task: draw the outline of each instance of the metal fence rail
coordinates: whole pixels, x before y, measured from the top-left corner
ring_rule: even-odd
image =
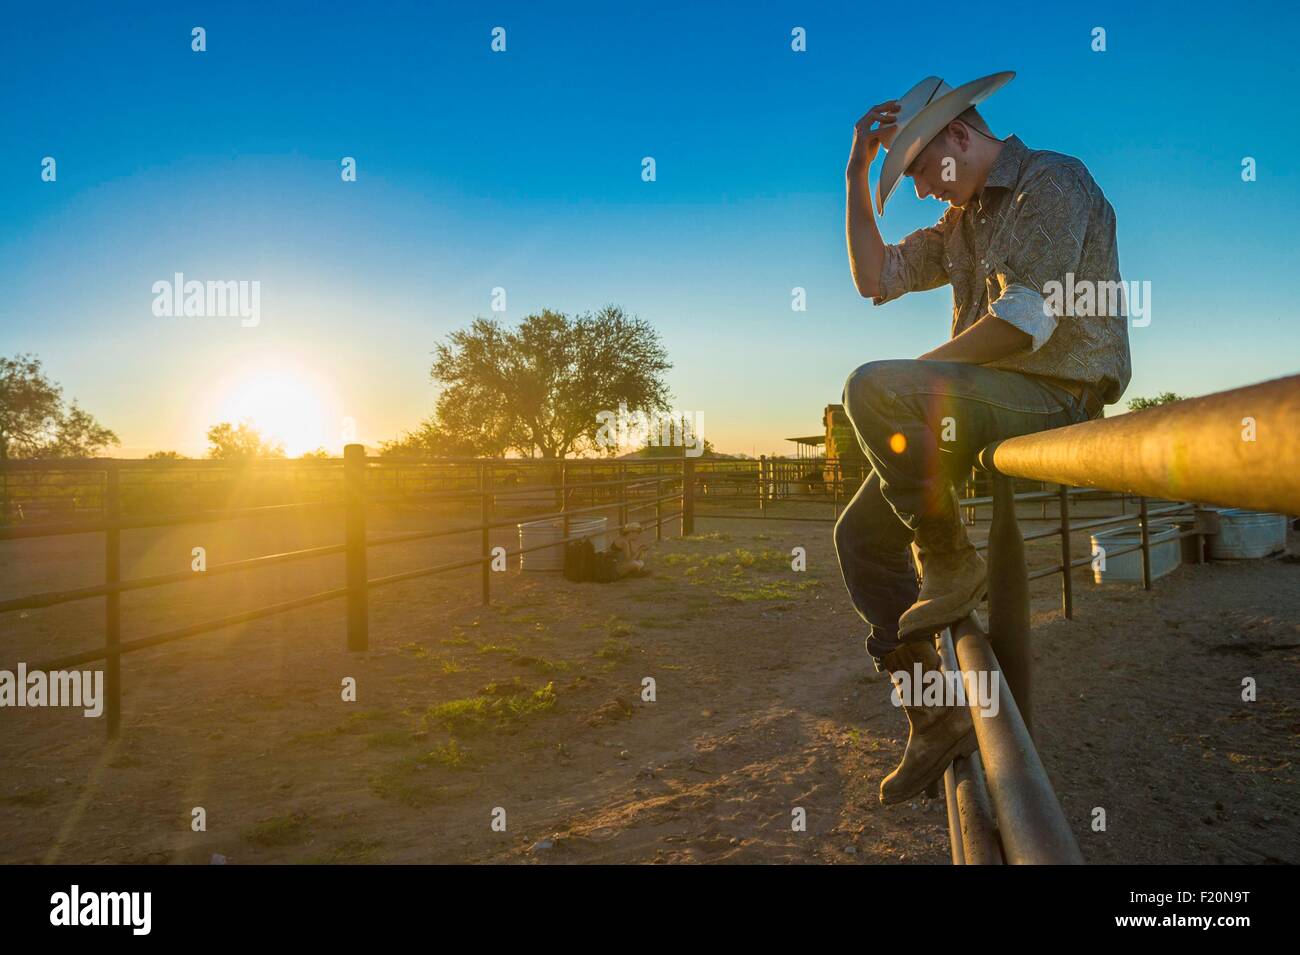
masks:
[[[1179,498],[1195,502],[1300,514],[1300,439],[1294,425],[1300,418],[1300,375],[1131,414],[1010,439],[985,448],[980,459],[993,478],[993,512],[989,540],[989,632],[987,637],[972,620],[957,625],[943,640],[944,669],[996,673],[1001,693],[999,714],[987,717],[969,692],[979,749],[970,759],[957,759],[947,771],[945,781],[952,856],[955,863],[1079,863],[1083,859],[1033,745],[1031,642],[1028,581],[1033,577],[1024,560],[1024,543],[1015,510],[1014,478],[1083,484],[1120,493]],[[1177,513],[1183,506],[1149,509],[1143,497],[1140,513],[1142,553],[1148,553],[1150,519],[1158,514]],[[1144,559],[1144,587],[1151,587],[1149,562]],[[1061,568],[1078,565],[1065,551]],[[1199,526],[1183,533],[1203,533]]]
[[[697,500],[714,475],[724,474],[727,510],[694,508],[696,519],[747,520],[758,518],[784,521],[833,524],[838,518],[841,502],[850,501],[863,476],[858,467],[832,462],[771,460],[763,457],[759,462],[702,460],[693,465]],[[1073,589],[1069,570],[1090,564],[1096,555],[1074,558],[1071,549],[1071,534],[1130,522],[1139,526],[1139,543],[1106,551],[1106,559],[1139,552],[1145,589],[1151,590],[1150,526],[1151,519],[1185,517],[1189,528],[1178,532],[1178,539],[1196,537],[1195,560],[1202,563],[1207,523],[1190,502],[1153,501],[1138,495],[1136,512],[1127,510],[1132,495],[1095,488],[1059,486],[1054,489],[1022,490],[1013,493],[1016,504],[1041,503],[1043,520],[1049,519],[1048,505],[1057,505],[1057,526],[1023,535],[1025,541],[1060,538],[1060,561],[1030,570],[1030,580],[1059,574],[1062,611],[1067,618],[1073,618]],[[780,493],[780,482],[770,477],[784,467],[807,468],[815,464],[818,471],[830,475],[823,483],[823,492],[810,494]],[[1079,519],[1071,513],[1071,500],[1120,503],[1119,514]],[[994,495],[971,493],[958,501],[969,525],[980,522],[979,512],[994,505]],[[778,513],[768,504],[778,502],[832,507],[830,516]],[[968,493],[979,489],[975,479],[966,484]],[[981,475],[978,483],[991,484],[991,475]],[[989,546],[987,541],[974,545],[983,552]],[[1043,489],[1049,482],[1032,481]],[[716,493],[709,503],[718,504]]]
[[[104,472],[98,519],[0,528],[0,541],[83,533],[104,534],[106,572],[103,584],[0,601],[0,613],[101,597],[105,599],[105,645],[32,667],[49,670],[104,659],[108,733],[116,734],[120,721],[120,659],[123,654],[339,598],[347,601],[347,646],[351,651],[368,648],[368,598],[371,588],[480,565],[482,600],[490,601],[491,531],[516,522],[494,519],[500,501],[530,504],[553,494],[554,509],[528,518],[564,522],[561,541],[506,551],[507,558],[565,544],[572,516],[616,508],[620,527],[635,513],[652,507],[657,538],[666,522],[680,519],[682,535],[694,534],[695,519],[749,516],[696,511],[696,495],[709,499],[711,485],[747,497],[766,518],[770,500],[790,498],[776,490],[790,479],[784,465],[806,466],[806,462],[701,462],[688,458],[612,462],[445,459],[409,461],[369,458],[354,444],[345,453],[337,498],[167,515],[122,516],[120,475],[154,467],[177,471],[199,462],[58,461],[57,470]],[[957,759],[944,776],[952,854],[956,863],[1078,863],[1081,855],[1033,744],[1029,580],[1060,573],[1063,611],[1072,615],[1071,570],[1092,560],[1071,555],[1070,534],[1138,518],[1141,542],[1107,556],[1141,550],[1144,587],[1151,589],[1150,528],[1152,518],[1189,514],[1189,501],[1300,514],[1300,375],[1123,416],[1010,439],[987,447],[979,458],[992,484],[990,496],[968,495],[961,503],[968,511],[992,504],[988,543],[989,633],[971,620],[956,625],[940,639],[944,669],[988,673],[998,680],[1001,708],[996,716],[984,716],[970,693],[979,749],[970,759]],[[225,573],[344,553],[346,586],[154,635],[121,640],[120,594],[199,578],[182,573],[121,580],[121,531],[266,516],[342,505],[345,542],[214,565],[209,573]],[[385,500],[472,504],[478,499],[480,520],[472,525],[367,537],[367,508]],[[376,578],[367,576],[368,548],[472,532],[480,535],[478,556]],[[1070,501],[1100,492],[1138,497],[1138,512],[1073,522]],[[1016,503],[1052,501],[1059,505],[1058,526],[1024,536],[1019,529]],[[1025,541],[1053,537],[1061,538],[1060,561],[1031,571],[1025,560]],[[833,522],[850,476],[839,470],[807,501],[832,505],[832,517],[797,519]],[[49,462],[7,462],[0,470],[7,502],[12,474],[52,468]],[[540,470],[552,475],[544,485],[517,487],[518,475]],[[1016,492],[1014,478],[1059,484],[1058,489]],[[1197,519],[1179,537],[1207,533]],[[404,467],[413,471],[419,488],[404,487]],[[575,492],[585,492],[590,504],[572,507]],[[618,477],[597,481],[594,473],[604,467]],[[493,483],[497,469],[516,483]],[[588,482],[569,480],[586,467]]]
[[[660,540],[665,525],[680,519],[684,534],[691,532],[690,489],[684,484],[682,459],[623,461],[476,459],[409,460],[366,456],[361,445],[349,445],[342,461],[316,462],[309,468],[333,494],[320,500],[161,514],[122,515],[122,474],[165,475],[188,470],[210,472],[231,469],[226,462],[142,462],[111,459],[5,462],[0,472],[8,497],[13,474],[102,474],[102,482],[56,483],[60,494],[70,488],[95,488],[98,515],[85,520],[0,526],[0,541],[94,533],[104,535],[105,577],[103,584],[32,594],[0,601],[0,614],[102,597],[105,601],[104,645],[36,663],[30,670],[58,670],[100,660],[105,664],[105,723],[110,738],[119,732],[121,709],[120,659],[125,654],[338,599],[346,600],[347,649],[357,651],[369,649],[369,592],[376,587],[477,566],[481,567],[481,600],[490,603],[492,561],[559,547],[574,539],[568,521],[580,515],[614,511],[618,528],[634,520],[652,527]],[[121,531],[273,517],[341,507],[344,542],[214,564],[202,572],[188,571],[121,579]],[[120,594],[339,554],[344,556],[345,586],[145,636],[122,640]],[[366,554],[373,547],[470,534],[478,535],[478,555],[371,579]],[[366,533],[367,510],[381,503],[478,505],[478,521],[372,538]],[[491,532],[523,521],[560,521],[563,531],[560,540],[527,547],[503,548],[504,554],[493,555]],[[290,462],[258,462],[255,471],[286,472]],[[495,512],[512,503],[527,510],[506,520]],[[519,476],[543,481],[520,486]],[[585,470],[588,481],[571,479]],[[543,499],[550,507],[535,512]],[[420,480],[406,481],[408,471]]]

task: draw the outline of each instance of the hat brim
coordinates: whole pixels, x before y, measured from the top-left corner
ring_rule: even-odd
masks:
[[[876,212],[882,216],[884,208],[906,170],[933,138],[965,110],[982,102],[1016,76],[1014,71],[1004,71],[980,78],[957,87],[925,107],[902,129],[897,133],[889,149],[876,186]]]

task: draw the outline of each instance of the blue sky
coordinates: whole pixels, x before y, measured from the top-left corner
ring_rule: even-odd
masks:
[[[704,413],[705,432],[722,451],[783,452],[785,436],[818,432],[821,411],[858,363],[921,354],[948,335],[950,291],[942,288],[875,309],[857,296],[848,273],[843,236],[843,170],[855,119],[931,73],[956,84],[1006,68],[1019,75],[982,108],[995,132],[1082,158],[1117,210],[1122,277],[1152,283],[1152,324],[1130,330],[1135,372],[1128,396],[1167,390],[1196,395],[1300,371],[1300,322],[1290,285],[1297,271],[1296,58],[1289,48],[1300,18],[1291,5],[1253,5],[1239,16],[1185,4],[990,4],[949,25],[878,4],[340,4],[302,4],[181,4],[81,5],[8,13],[0,46],[6,77],[0,92],[0,353],[38,352],[55,379],[122,437],[121,455],[168,448],[201,454],[204,428],[232,408],[232,393],[283,369],[323,424],[311,433],[337,450],[336,421],[349,416],[367,444],[414,426],[433,406],[428,354],[442,336],[490,310],[493,287],[507,289],[507,322],[544,307],[576,313],[614,301],[656,325],[676,366],[668,377],[679,408]],[[194,278],[260,280],[261,324],[243,329],[237,319],[154,317],[151,285],[180,271]],[[917,200],[904,180],[880,225],[889,242],[940,217],[940,203]],[[340,181],[340,157],[357,158],[357,182]],[[790,30],[807,28],[808,52],[791,52]],[[207,29],[207,52],[191,52],[191,27]],[[42,157],[56,157],[58,181],[41,182]],[[1258,182],[1241,181],[1242,157],[1256,158]],[[807,312],[790,310],[792,287],[807,289]],[[494,26],[506,28],[507,52],[490,51]],[[643,156],[656,158],[657,182],[641,181]],[[1107,52],[1090,50],[1095,26],[1107,29]]]

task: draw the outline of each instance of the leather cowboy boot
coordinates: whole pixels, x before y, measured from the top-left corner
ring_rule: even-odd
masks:
[[[978,747],[968,707],[964,705],[922,705],[919,700],[920,688],[916,664],[921,664],[921,674],[940,669],[940,662],[933,640],[910,641],[885,656],[883,662],[898,692],[909,723],[909,735],[904,755],[898,767],[881,781],[880,801],[887,806],[914,797],[942,775],[954,758],[969,755]],[[907,685],[900,679],[905,672]]]
[[[969,540],[960,519],[956,492],[949,486],[938,511],[921,519],[914,533],[914,539],[919,551],[923,571],[921,587],[916,601],[899,619],[899,637],[905,639],[910,636],[935,634],[974,611],[983,600],[987,589],[987,567]]]

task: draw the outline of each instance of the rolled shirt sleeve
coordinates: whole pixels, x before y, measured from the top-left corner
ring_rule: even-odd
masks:
[[[1050,308],[1047,297],[1053,282],[1064,288],[1068,284],[1066,275],[1079,273],[1084,238],[1088,230],[1090,199],[1087,190],[1077,177],[1059,169],[1045,172],[1025,183],[1014,198],[1013,219],[1006,256],[993,275],[1002,294],[988,306],[991,313],[1033,337],[1032,351],[1036,351],[1045,344],[1057,327],[1059,317]]]
[[[1006,287],[999,298],[989,305],[989,313],[1013,326],[1032,337],[1031,351],[1038,351],[1048,340],[1057,327],[1057,319],[1050,309],[1042,294],[1024,285],[1013,284]]]
[[[949,217],[945,216],[937,225],[914,231],[896,245],[886,244],[878,288],[880,293],[872,298],[873,305],[880,305],[909,292],[933,289],[949,283],[949,276],[943,264],[945,238],[944,225]]]

